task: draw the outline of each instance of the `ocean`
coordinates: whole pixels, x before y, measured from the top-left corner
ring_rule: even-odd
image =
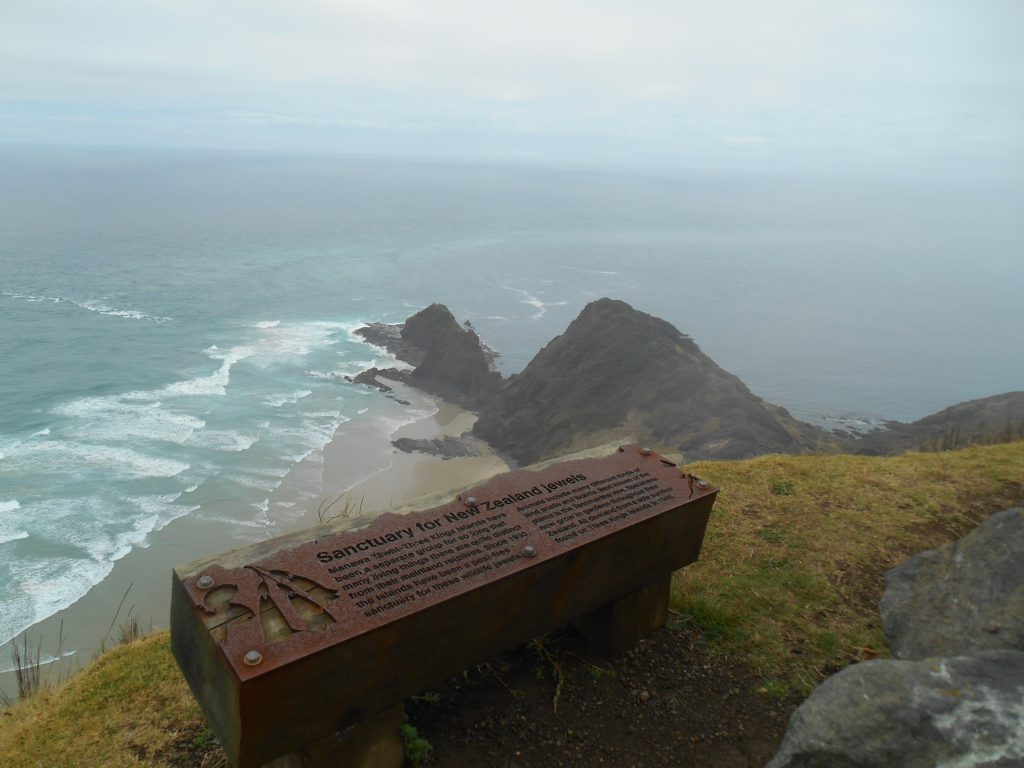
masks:
[[[383,437],[352,468],[351,484],[389,464],[388,434],[429,412],[429,400],[405,405],[342,378],[393,360],[352,333],[366,321],[397,322],[431,302],[444,302],[500,353],[503,373],[517,372],[592,299],[610,295],[672,322],[759,395],[814,423],[834,427],[914,419],[963,400],[1024,388],[1021,187],[999,178],[904,178],[898,174],[846,177],[713,171],[627,171],[531,166],[458,164],[302,155],[96,148],[6,147],[0,149],[0,612],[0,646],[80,599],[128,553],[150,545],[155,533],[179,518],[228,524],[241,544],[275,535],[323,490],[315,471],[282,493],[281,481],[299,461],[314,466],[332,435],[356,425]]]

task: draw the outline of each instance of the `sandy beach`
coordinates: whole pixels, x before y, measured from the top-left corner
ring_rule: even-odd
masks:
[[[330,477],[345,477],[343,469],[350,460],[349,441],[336,440],[325,449],[325,467],[334,467],[334,472],[325,471],[324,495],[345,493],[350,503],[366,512],[381,512],[393,507],[407,504],[420,497],[428,497],[478,483],[508,469],[508,465],[493,452],[477,457],[444,458],[422,453],[406,453],[393,448],[392,465],[350,489],[340,488],[331,482]],[[391,438],[431,439],[444,436],[457,436],[470,429],[477,418],[473,413],[444,402],[438,402],[438,413],[399,429]],[[306,527],[317,524],[316,518],[306,518]]]
[[[476,415],[404,387],[396,387],[395,396],[409,400],[429,414],[388,434],[373,417],[355,418],[341,426],[325,449],[295,465],[271,496],[268,512],[253,511],[252,520],[245,519],[249,512],[232,509],[229,499],[175,520],[149,537],[148,547],[137,547],[115,564],[111,573],[76,603],[33,626],[27,633],[30,649],[40,648],[43,658],[62,656],[58,661],[42,666],[44,680],[54,681],[88,663],[104,645],[117,643],[121,626],[134,617],[144,633],[168,627],[171,571],[174,565],[319,524],[319,513],[334,514],[346,503],[366,515],[409,504],[419,497],[432,497],[479,483],[508,469],[507,464],[491,451],[479,456],[447,459],[423,453],[404,453],[389,444],[399,437],[426,439],[459,435],[473,426]],[[13,695],[16,691],[15,675],[9,671],[0,674],[0,691]],[[0,647],[0,670],[11,667],[9,645]]]

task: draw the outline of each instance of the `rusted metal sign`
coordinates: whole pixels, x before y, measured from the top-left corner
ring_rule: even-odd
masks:
[[[328,533],[316,528],[305,542],[286,537],[280,547],[268,542],[250,551],[176,568],[172,614],[172,639],[176,655],[234,763],[269,758],[276,747],[246,738],[245,718],[273,720],[256,714],[256,706],[291,706],[273,699],[289,691],[337,709],[335,724],[379,710],[418,690],[417,686],[481,660],[474,653],[492,653],[583,615],[696,559],[716,490],[648,450],[629,445],[605,458],[563,462],[538,471],[523,470],[501,475],[444,505],[406,515],[384,514],[362,529]],[[464,652],[437,651],[443,644],[466,644]],[[368,668],[393,663],[400,667],[366,675]],[[326,675],[336,682],[299,690]],[[210,692],[211,678],[231,693]]]

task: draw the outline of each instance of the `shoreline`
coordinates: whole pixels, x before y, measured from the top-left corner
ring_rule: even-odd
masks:
[[[44,662],[39,673],[44,682],[55,683],[89,663],[104,648],[117,644],[121,625],[137,619],[142,634],[169,626],[171,568],[178,564],[320,524],[318,509],[339,498],[350,498],[363,515],[378,515],[393,507],[479,483],[510,468],[492,449],[479,456],[448,459],[423,453],[405,453],[390,445],[397,438],[429,439],[459,435],[473,426],[476,414],[399,384],[396,395],[432,412],[389,431],[382,431],[379,418],[355,418],[339,426],[330,440],[318,453],[295,464],[272,494],[266,511],[231,509],[238,518],[217,515],[218,508],[202,508],[175,520],[149,536],[146,546],[137,546],[114,564],[110,573],[73,604],[34,624],[11,643],[27,638],[30,651],[38,648]],[[14,671],[0,672],[0,692],[16,698],[17,689]],[[0,670],[11,666],[9,642],[0,647]],[[328,517],[337,511],[337,503],[327,510]],[[310,487],[319,487],[319,494],[310,494]],[[230,501],[215,506],[231,508]],[[49,664],[47,658],[60,656]],[[388,463],[379,466],[385,455]]]

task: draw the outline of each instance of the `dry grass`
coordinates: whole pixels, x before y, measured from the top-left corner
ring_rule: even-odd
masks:
[[[343,493],[331,499],[326,497],[320,500],[317,510],[318,523],[322,526],[340,519],[347,519],[361,516],[363,509],[364,497],[360,497],[358,502],[347,493]]]
[[[67,682],[17,706],[0,710],[0,763],[6,768],[24,768],[40,766],[151,766],[172,764],[168,757],[188,752],[192,742],[205,730],[205,721],[170,653],[168,633],[164,632],[112,649]]]
[[[839,456],[771,456],[743,462],[702,462],[686,467],[722,488],[710,523],[701,560],[675,576],[673,602],[679,619],[700,626],[711,650],[750,662],[762,675],[765,690],[780,693],[807,690],[833,670],[858,659],[887,653],[876,608],[885,570],[913,553],[957,538],[994,510],[1021,504],[1024,493],[1024,442],[945,453],[909,454],[894,458]],[[165,631],[110,650],[72,679],[19,705],[0,709],[0,764],[6,768],[81,766],[220,766],[224,761],[171,655]]]
[[[130,617],[127,621],[119,626],[118,643],[122,645],[128,644],[141,638],[143,634],[138,617]]]
[[[710,521],[700,561],[674,576],[673,607],[685,620],[700,625],[713,649],[749,662],[764,677],[766,690],[807,692],[831,672],[855,660],[888,654],[876,606],[884,588],[884,572],[914,553],[957,539],[994,511],[1023,503],[1024,442],[942,453],[916,453],[897,457],[821,456],[769,456],[742,462],[698,462],[685,467],[722,489]]]
[[[11,656],[16,679],[18,701],[24,701],[36,695],[42,690],[43,686],[41,671],[41,636],[35,648],[30,647],[27,634],[23,634],[20,647],[16,638],[11,645]],[[4,694],[0,703],[7,704],[13,703]]]
[[[1024,419],[1016,421],[1008,420],[1003,426],[965,433],[961,425],[957,424],[942,433],[930,437],[922,441],[920,445],[920,451],[947,451],[956,450],[975,445],[989,445],[1024,440]]]

